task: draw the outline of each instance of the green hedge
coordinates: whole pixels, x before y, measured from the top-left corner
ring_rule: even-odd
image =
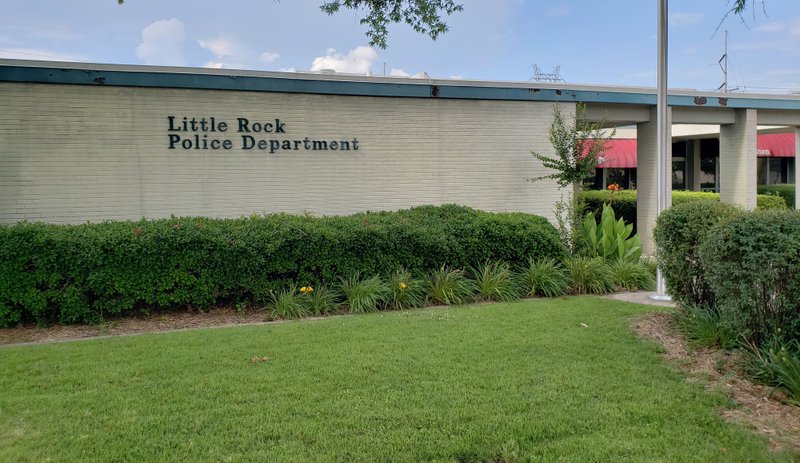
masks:
[[[668,292],[675,301],[683,305],[700,305],[709,307],[715,304],[715,294],[706,279],[706,274],[699,253],[699,248],[705,236],[714,225],[743,212],[734,206],[716,201],[705,200],[679,203],[663,212],[657,219],[654,231],[654,238],[659,250],[657,258],[659,266],[663,272]]]
[[[566,252],[554,227],[545,218],[519,213],[487,213],[460,206],[424,206],[396,212],[362,213],[344,217],[313,217],[282,214],[236,219],[180,218],[63,226],[37,223],[25,223],[0,227],[0,327],[23,321],[72,323],[96,321],[109,314],[127,314],[138,310],[165,309],[189,306],[204,307],[228,301],[263,302],[271,292],[294,282],[305,284],[328,282],[360,272],[367,275],[387,274],[403,267],[414,273],[425,272],[446,264],[462,268],[489,260],[502,260],[514,265],[527,263],[527,257],[564,259]]]
[[[758,193],[764,195],[781,196],[785,201],[787,206],[793,210],[795,207],[795,184],[776,184],[774,185],[762,185],[758,186]]]
[[[706,273],[706,279],[715,294],[720,312],[727,321],[732,324],[737,333],[756,344],[779,337],[789,341],[800,340],[800,214],[796,211],[755,211],[737,216],[735,220],[725,221],[712,228],[705,236],[700,247],[700,258]]]
[[[593,211],[598,219],[602,211],[602,207],[605,202],[611,204],[617,216],[623,218],[626,223],[634,224],[634,231],[636,231],[636,215],[637,211],[636,204],[636,190],[626,190],[615,192],[604,190],[591,190],[582,192],[581,197],[585,204],[587,211]],[[707,192],[672,191],[672,204],[676,205],[694,201],[708,200],[719,201],[719,194]],[[758,194],[757,199],[757,209],[785,209],[787,205],[783,198],[775,195]]]

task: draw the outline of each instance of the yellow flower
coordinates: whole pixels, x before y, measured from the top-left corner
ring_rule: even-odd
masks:
[[[306,289],[307,293],[308,291],[309,293],[314,291],[314,288],[310,286],[309,285]]]
[[[308,287],[304,286],[300,288],[300,293],[304,294],[305,293],[307,292],[307,288]]]
[[[404,282],[400,282],[399,284],[399,288],[401,289],[405,289],[407,286]]]

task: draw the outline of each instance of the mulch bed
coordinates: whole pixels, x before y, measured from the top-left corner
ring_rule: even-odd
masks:
[[[785,396],[769,387],[752,383],[746,377],[743,371],[744,359],[741,353],[707,348],[692,348],[681,335],[674,330],[671,323],[673,314],[658,312],[647,314],[634,318],[631,323],[633,330],[641,337],[655,341],[662,345],[664,349],[663,357],[688,374],[687,380],[704,384],[708,389],[724,391],[737,405],[735,408],[719,410],[726,419],[740,423],[766,436],[774,449],[781,449],[787,447],[800,451],[800,407],[785,404],[781,401]]]

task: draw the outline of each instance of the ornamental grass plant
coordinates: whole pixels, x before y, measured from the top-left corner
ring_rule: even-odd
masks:
[[[748,343],[746,346],[750,356],[748,371],[757,381],[784,391],[789,396],[786,401],[800,407],[800,343],[796,339],[789,342],[777,338],[760,347]]]
[[[611,262],[608,264],[614,286],[620,290],[627,291],[633,291],[646,290],[651,291],[655,289],[655,277],[648,265],[642,262],[636,262],[619,259]]]
[[[519,289],[509,265],[504,262],[499,262],[487,262],[482,265],[475,267],[471,270],[471,276],[474,283],[476,294],[476,298],[481,301],[501,301],[506,302],[515,300],[519,298]]]
[[[427,283],[428,297],[433,303],[447,305],[462,304],[474,300],[475,287],[473,282],[465,278],[464,271],[443,266],[428,275]]]
[[[401,269],[393,273],[388,281],[390,292],[390,296],[389,305],[392,309],[401,310],[413,308],[418,308],[424,306],[427,300],[424,282],[422,280],[414,279],[408,270]]]
[[[384,308],[389,301],[391,292],[387,284],[379,276],[363,277],[359,273],[346,277],[340,279],[340,289],[344,299],[344,303],[351,313],[361,313],[378,311]]]
[[[308,315],[309,311],[304,303],[303,297],[293,286],[292,288],[281,290],[271,293],[269,297],[268,310],[271,317],[276,318],[284,318],[288,319],[295,318],[300,318]]]
[[[338,309],[339,303],[341,296],[337,291],[325,285],[320,285],[316,287],[307,286],[302,298],[305,305],[308,309],[310,313],[317,316],[330,314],[334,312]]]
[[[604,294],[612,292],[614,288],[613,276],[607,263],[600,257],[588,257],[576,256],[565,261],[565,266],[570,282],[570,289],[573,294]]]
[[[675,325],[684,335],[690,343],[702,347],[717,347],[725,349],[730,349],[735,347],[739,344],[736,333],[715,308],[704,307],[692,304],[680,307],[674,318]]]
[[[567,293],[570,287],[570,283],[563,266],[554,259],[549,258],[537,259],[530,257],[527,266],[521,269],[520,274],[520,285],[523,294],[528,297],[540,296],[547,297],[556,297],[561,296]]]

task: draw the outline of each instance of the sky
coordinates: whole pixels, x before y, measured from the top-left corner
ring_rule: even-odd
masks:
[[[461,0],[464,10],[447,18],[450,30],[435,41],[402,25],[390,26],[387,50],[369,46],[361,20],[365,13],[348,9],[329,17],[318,8],[324,0],[128,0],[121,6],[114,0],[0,0],[0,58],[80,61],[98,63],[143,64],[279,71],[317,71],[330,68],[338,72],[405,76],[425,72],[433,78],[526,81],[534,76],[534,63],[544,72],[552,72],[557,65],[565,82],[572,83],[653,87],[656,83],[657,0]],[[759,8],[741,17],[724,17],[730,0],[673,0],[669,2],[669,87],[712,91],[723,83],[723,74],[718,63],[724,51],[724,29],[729,31],[729,86],[747,92],[787,93],[800,91],[800,0],[765,0],[765,11]]]

